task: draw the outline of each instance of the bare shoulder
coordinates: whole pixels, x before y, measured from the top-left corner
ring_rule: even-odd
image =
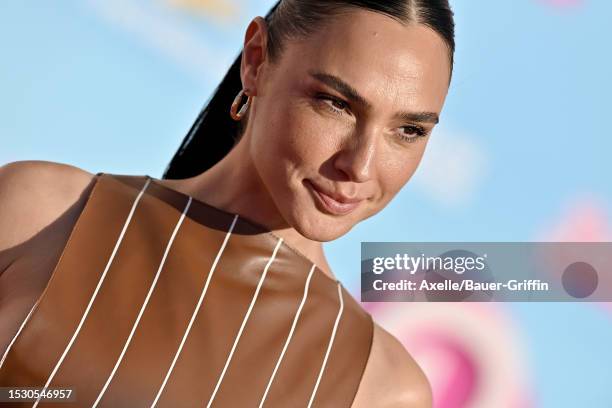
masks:
[[[95,175],[77,167],[61,163],[37,160],[14,161],[0,166],[0,238],[0,272],[19,255],[20,246],[56,220],[73,205],[77,203]]]
[[[399,340],[375,322],[373,336],[372,349],[357,394],[353,403],[352,408],[378,407],[383,408],[431,408],[433,403],[431,387],[423,371]]]

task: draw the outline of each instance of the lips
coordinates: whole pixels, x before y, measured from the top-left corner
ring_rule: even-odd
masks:
[[[358,207],[362,200],[363,199],[351,199],[335,194],[322,191],[321,189],[309,180],[304,180],[305,184],[313,191],[314,195],[324,211],[336,215],[345,215],[351,212]]]

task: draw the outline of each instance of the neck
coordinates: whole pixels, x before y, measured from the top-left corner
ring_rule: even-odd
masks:
[[[300,251],[326,273],[334,277],[326,260],[321,242],[311,240],[306,238],[293,228],[284,220],[259,177],[248,150],[248,139],[246,133],[234,148],[219,162],[208,170],[194,177],[184,180],[172,180],[173,187],[186,193],[197,199],[228,212],[234,213],[263,226],[282,238],[286,243]]]

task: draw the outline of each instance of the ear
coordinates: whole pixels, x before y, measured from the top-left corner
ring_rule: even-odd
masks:
[[[249,25],[246,31],[242,58],[241,63],[241,78],[243,87],[249,96],[256,96],[259,82],[260,84],[261,68],[267,58],[267,45],[268,35],[267,24],[262,17],[255,17]]]

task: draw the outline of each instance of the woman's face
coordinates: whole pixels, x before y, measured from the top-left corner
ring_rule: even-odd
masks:
[[[329,241],[343,235],[359,222],[381,211],[413,175],[423,155],[431,132],[441,111],[448,89],[450,66],[447,48],[439,35],[424,25],[405,26],[389,17],[377,13],[355,9],[336,18],[308,38],[287,41],[279,59],[273,64],[261,55],[265,45],[265,31],[260,20],[249,27],[244,53],[242,76],[243,84],[254,96],[245,137],[255,169],[282,217],[303,236],[316,241]]]

